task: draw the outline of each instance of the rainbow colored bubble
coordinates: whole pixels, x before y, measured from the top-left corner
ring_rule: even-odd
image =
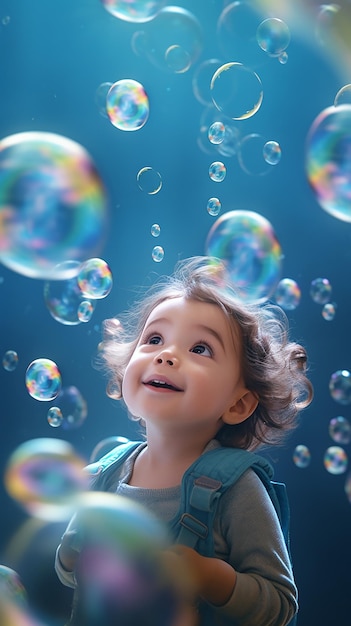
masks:
[[[260,214],[251,211],[235,210],[226,213],[216,220],[208,234],[205,247],[207,255],[222,260],[225,266],[229,282],[240,298],[248,301],[262,302],[266,300],[274,293],[280,278],[282,258],[282,251],[274,230],[270,222]]]
[[[25,382],[29,395],[35,399],[41,401],[49,401],[54,399],[60,392],[62,384],[61,373],[56,363],[49,359],[45,358],[38,358],[30,363],[26,371],[25,378]]]
[[[113,284],[112,273],[107,263],[103,259],[97,258],[93,258],[87,260],[82,264],[77,277],[78,285],[82,293],[85,298],[100,299],[105,298],[110,293]],[[80,308],[83,303],[80,303]]]
[[[108,116],[112,124],[117,128],[124,131],[136,131],[143,127],[147,121],[149,116],[149,100],[143,85],[137,81],[130,79],[123,79],[114,83],[108,92],[106,100],[106,108]]]
[[[115,17],[128,22],[137,23],[141,23],[149,21],[155,18],[155,17],[165,4],[166,0],[149,0],[146,2],[143,0],[101,0],[102,4],[106,10],[108,12]]]
[[[108,214],[106,195],[102,181],[90,156],[81,145],[70,139],[56,134],[37,131],[19,133],[0,140],[0,262],[12,270],[27,277],[43,279],[57,279],[70,277],[64,270],[68,268],[59,264],[69,260],[80,262],[90,256],[96,256],[105,241]]]

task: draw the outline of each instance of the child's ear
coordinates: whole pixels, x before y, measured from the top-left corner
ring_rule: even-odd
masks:
[[[258,399],[254,393],[248,390],[244,390],[242,394],[239,399],[226,410],[222,416],[222,420],[225,424],[234,425],[242,422],[252,415],[256,408],[258,404]]]

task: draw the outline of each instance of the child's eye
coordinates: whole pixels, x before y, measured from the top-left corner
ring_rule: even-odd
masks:
[[[146,343],[154,345],[157,345],[161,343],[162,341],[161,337],[158,335],[151,335],[151,336],[147,338]]]
[[[193,348],[192,347],[191,352],[209,357],[213,356],[213,352],[212,350],[207,344],[203,343],[201,343],[194,345]]]

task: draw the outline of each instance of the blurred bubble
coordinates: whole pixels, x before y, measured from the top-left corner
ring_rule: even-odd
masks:
[[[225,165],[221,162],[219,161],[215,161],[210,165],[209,170],[209,176],[212,181],[217,182],[221,182],[225,179],[226,173],[226,169]]]
[[[95,102],[98,108],[100,115],[108,119],[107,108],[107,95],[109,91],[113,84],[112,82],[103,82],[97,87],[95,94]]]
[[[231,118],[237,120],[242,120],[252,117],[259,109],[262,103],[263,97],[263,90],[261,81],[259,77],[254,71],[240,63],[235,62],[231,62],[223,65],[215,72],[212,78],[210,87],[213,101],[216,107]]]
[[[306,157],[305,164],[307,177],[315,194],[317,202],[328,213],[336,218],[347,222],[351,222],[351,105],[346,103],[341,105],[328,107],[321,112],[314,121],[308,133],[306,143]]]
[[[107,263],[103,259],[97,258],[90,258],[82,264],[77,277],[78,285],[82,293],[85,298],[100,299],[104,298],[111,292],[113,281],[111,271]],[[81,304],[79,304],[78,311]]]
[[[311,461],[311,454],[309,449],[306,445],[300,444],[295,447],[293,454],[293,461],[296,466],[300,468],[305,468],[309,466]]]
[[[193,74],[192,85],[194,96],[200,103],[206,106],[213,105],[213,102],[210,88],[211,80],[216,70],[223,65],[223,62],[214,58],[212,59],[208,59],[197,66]]]
[[[280,162],[281,158],[281,148],[278,142],[274,141],[269,141],[264,144],[263,151],[263,156],[265,161],[270,165],[276,165]]]
[[[151,235],[154,237],[158,237],[160,234],[161,230],[159,224],[156,224],[156,223],[151,226]]]
[[[272,56],[279,56],[288,47],[291,38],[290,31],[286,23],[282,20],[278,18],[269,18],[262,21],[258,27],[256,33],[257,42],[262,50]]]
[[[106,102],[106,108],[108,116],[112,124],[119,129],[125,131],[136,131],[143,127],[147,121],[149,116],[149,100],[143,85],[137,81],[130,79],[123,79],[114,83],[111,87],[107,95]]]
[[[56,363],[49,359],[45,358],[38,358],[30,363],[26,371],[25,378],[25,382],[29,395],[35,399],[41,401],[49,401],[54,399],[60,392],[62,383],[61,374]]]
[[[299,286],[295,280],[288,278],[283,278],[278,284],[274,294],[275,300],[277,304],[286,310],[295,310],[300,303],[301,295],[301,291]]]
[[[327,278],[317,278],[312,281],[310,287],[310,294],[313,301],[318,304],[324,304],[328,303],[332,294],[332,286]]]
[[[1,23],[5,26],[6,26],[10,23],[11,19],[12,18],[8,15],[4,16],[1,20]]]
[[[224,214],[214,223],[208,234],[205,247],[207,255],[221,259],[224,263],[229,280],[239,297],[248,301],[264,302],[274,293],[280,278],[282,254],[281,248],[270,222],[261,215],[251,211],[235,210]]]
[[[246,0],[231,2],[225,7],[219,17],[217,24],[217,37],[218,43],[222,52],[226,58],[242,60],[247,63],[256,63],[262,53],[261,49],[257,45],[256,35],[257,29],[262,20],[262,15],[258,12],[257,3],[249,2]]]
[[[94,448],[90,456],[89,462],[91,463],[95,462],[116,447],[123,444],[128,442],[129,440],[128,438],[121,436],[112,436],[104,439],[99,442]]]
[[[219,199],[213,197],[208,200],[207,205],[207,212],[212,216],[217,216],[219,213],[221,209],[221,203]]]
[[[347,405],[351,403],[351,373],[347,370],[336,370],[331,376],[329,382],[329,389],[331,397],[338,403],[343,405]]]
[[[280,64],[285,65],[288,61],[288,55],[286,51],[284,51],[278,56],[278,60]]]
[[[0,140],[0,262],[12,270],[27,277],[43,279],[57,279],[69,277],[60,273],[60,264],[68,260],[81,261],[95,253],[101,248],[105,237],[107,214],[106,194],[92,159],[82,146],[70,139],[56,134],[36,131],[19,133]]]
[[[337,93],[334,100],[334,106],[338,106],[343,104],[347,104],[350,105],[351,103],[351,84],[347,84],[342,87]]]
[[[77,316],[80,322],[85,323],[89,322],[91,319],[94,311],[94,307],[91,301],[85,300],[83,300],[83,301],[79,303],[77,314]]]
[[[335,39],[335,35],[337,31],[336,25],[336,21],[337,15],[340,9],[339,5],[332,3],[328,4],[320,4],[319,11],[317,16],[316,25],[316,38],[318,43],[322,46],[330,46],[331,42]]]
[[[53,318],[57,321],[64,325],[78,325],[81,321],[78,316],[79,306],[86,298],[81,291],[77,281],[77,276],[82,264],[76,263],[67,263],[75,273],[75,277],[65,280],[48,281],[44,285],[44,300],[47,308]]]
[[[10,372],[14,371],[17,367],[18,363],[18,355],[16,351],[12,350],[8,350],[4,353],[2,361],[3,368],[7,371]]]
[[[250,175],[262,176],[268,173],[271,169],[269,164],[264,157],[264,148],[267,143],[263,136],[257,133],[253,133],[245,136],[238,144],[238,161],[241,168],[244,172]]]
[[[152,167],[148,166],[140,169],[137,175],[137,183],[140,190],[150,195],[155,195],[161,190],[162,186],[162,179],[160,173]]]
[[[153,261],[157,262],[161,262],[163,260],[164,256],[164,251],[163,247],[159,246],[155,246],[152,251],[152,257]]]
[[[76,429],[82,426],[88,414],[87,403],[83,396],[77,387],[72,385],[61,389],[55,400],[55,404],[60,410],[62,414],[62,425],[63,429],[68,430]]]
[[[344,487],[345,493],[349,502],[351,503],[351,472],[347,477],[345,482],[345,486]]]
[[[4,480],[6,489],[10,496],[20,504],[29,514],[42,519],[53,520],[67,519],[72,512],[74,501],[78,493],[88,488],[88,477],[83,473],[84,460],[77,456],[72,447],[68,442],[52,438],[39,438],[26,441],[17,447],[8,460],[5,472]]]
[[[217,121],[212,124],[211,125],[208,130],[208,137],[209,141],[213,144],[219,144],[223,142],[225,135],[225,127],[223,123],[218,121]]]
[[[59,407],[54,406],[49,408],[47,415],[47,420],[49,425],[54,428],[61,426],[63,420],[63,416],[61,411]]]
[[[330,474],[337,475],[344,473],[347,469],[348,462],[348,458],[346,453],[342,447],[336,446],[330,446],[326,451],[324,457],[324,464],[325,468]]]
[[[201,25],[193,13],[184,8],[176,6],[166,6],[160,10],[155,18],[146,25],[144,35],[141,39],[139,36],[139,53],[149,60],[157,68],[167,72],[183,73],[190,69],[198,59],[203,47],[203,34]]]
[[[225,157],[232,157],[237,154],[240,143],[240,135],[239,131],[236,127],[227,125],[226,126],[225,134],[223,140],[217,147],[219,154]]]
[[[167,65],[172,72],[177,73],[183,73],[187,71],[191,66],[191,60],[188,52],[178,45],[172,45],[166,50],[165,55],[165,60]]]
[[[117,18],[128,22],[137,23],[146,22],[153,19],[166,3],[166,0],[101,0],[103,6],[110,14]]]
[[[335,318],[336,310],[336,305],[333,303],[325,303],[322,309],[322,314],[323,318],[327,321],[331,321]]]
[[[0,594],[1,602],[10,602],[23,607],[27,606],[27,594],[19,575],[15,570],[4,565],[0,565]]]
[[[345,417],[341,416],[336,417],[331,419],[329,423],[329,434],[332,439],[337,443],[344,444],[349,444],[351,441],[351,425],[349,421]]]

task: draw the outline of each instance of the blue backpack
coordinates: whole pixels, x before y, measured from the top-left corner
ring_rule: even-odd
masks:
[[[220,447],[204,453],[187,469],[183,476],[181,488],[181,498],[179,514],[172,524],[170,530],[176,542],[195,549],[204,556],[214,556],[214,547],[212,527],[220,497],[231,486],[238,480],[247,469],[252,468],[263,483],[271,499],[278,516],[288,551],[290,557],[289,527],[290,519],[289,504],[285,484],[273,481],[273,468],[265,458],[249,451],[236,448]],[[93,480],[92,489],[103,491],[107,490],[111,478],[116,471],[142,442],[131,441],[114,448],[97,461],[87,466],[87,470],[92,476]],[[295,617],[289,624],[296,624]]]

